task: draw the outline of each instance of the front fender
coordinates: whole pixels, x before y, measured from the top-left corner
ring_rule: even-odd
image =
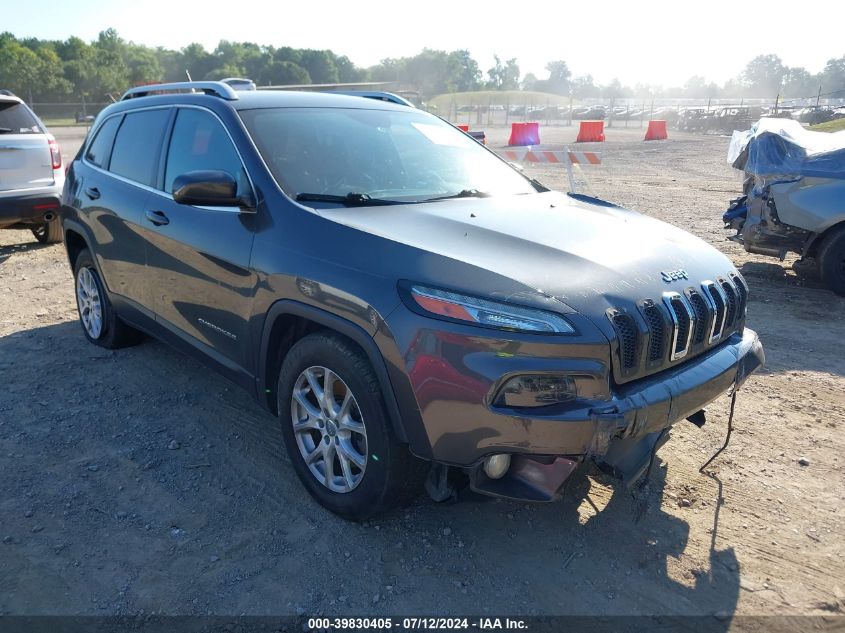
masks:
[[[258,397],[262,406],[272,411],[274,406],[275,376],[268,375],[269,357],[272,352],[271,337],[276,320],[288,315],[303,318],[335,331],[356,343],[366,354],[380,383],[390,422],[398,440],[404,443],[408,443],[408,437],[383,355],[370,334],[357,324],[322,309],[295,300],[281,299],[272,304],[266,315],[263,326],[259,349],[258,386]]]

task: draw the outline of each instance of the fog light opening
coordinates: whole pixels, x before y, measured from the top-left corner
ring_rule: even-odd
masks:
[[[484,461],[483,466],[485,474],[491,479],[500,479],[505,475],[511,464],[511,456],[508,454],[497,454],[487,457]]]

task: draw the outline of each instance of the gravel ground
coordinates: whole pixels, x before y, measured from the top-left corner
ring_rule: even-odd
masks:
[[[705,428],[679,424],[660,455],[649,489],[636,497],[593,475],[574,478],[563,501],[548,505],[509,503],[466,494],[455,505],[437,505],[422,496],[408,509],[366,524],[349,524],[320,509],[305,493],[286,458],[276,422],[236,387],[155,340],[115,353],[88,345],[77,322],[70,272],[62,245],[38,246],[27,231],[0,231],[0,473],[0,614],[460,614],[734,614],[835,615],[845,611],[845,543],[843,474],[845,415],[845,301],[793,273],[788,263],[749,255],[727,240],[719,216],[741,185],[724,161],[727,138],[673,134],[669,141],[643,143],[641,129],[613,129],[606,143],[582,146],[601,151],[605,164],[584,170],[593,192],[685,228],[729,254],[752,286],[748,320],[764,341],[768,363],[740,392],[732,444],[713,466],[717,477],[703,477],[696,470],[724,440],[728,398],[712,404]],[[552,149],[575,140],[573,128],[542,128],[544,145]],[[528,169],[554,188],[566,188],[565,169]],[[82,142],[79,129],[56,130],[67,156]],[[487,129],[493,147],[506,142],[507,129]]]

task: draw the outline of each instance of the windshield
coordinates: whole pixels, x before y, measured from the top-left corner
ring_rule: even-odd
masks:
[[[240,115],[279,185],[290,196],[298,199],[363,205],[379,200],[419,202],[435,198],[537,193],[530,181],[492,154],[470,137],[434,116],[410,108],[406,111],[334,108],[277,108],[241,111]]]

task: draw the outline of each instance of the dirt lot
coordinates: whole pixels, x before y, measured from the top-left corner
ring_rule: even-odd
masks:
[[[422,496],[407,510],[363,525],[349,524],[320,509],[304,492],[285,457],[276,423],[235,386],[154,340],[114,354],[87,344],[77,321],[70,273],[62,245],[39,247],[26,231],[0,231],[0,473],[0,614],[444,614],[705,614],[724,620],[730,614],[834,615],[845,612],[845,353],[845,302],[775,260],[748,255],[727,240],[719,217],[740,183],[724,162],[727,138],[675,135],[667,142],[643,143],[640,129],[608,131],[608,142],[596,146],[605,163],[587,172],[593,190],[601,196],[683,227],[728,253],[752,286],[748,320],[764,341],[768,363],[739,393],[735,431],[729,449],[713,464],[718,478],[703,477],[696,470],[724,440],[728,398],[713,404],[704,429],[681,423],[662,451],[649,493],[637,499],[597,478],[578,478],[560,503],[539,506],[497,501],[466,495],[457,505],[437,505]],[[573,128],[541,129],[549,148],[575,139]],[[79,130],[55,130],[67,157],[81,141]],[[550,186],[565,188],[565,170],[535,171]],[[487,129],[493,145],[505,143],[506,129]]]

